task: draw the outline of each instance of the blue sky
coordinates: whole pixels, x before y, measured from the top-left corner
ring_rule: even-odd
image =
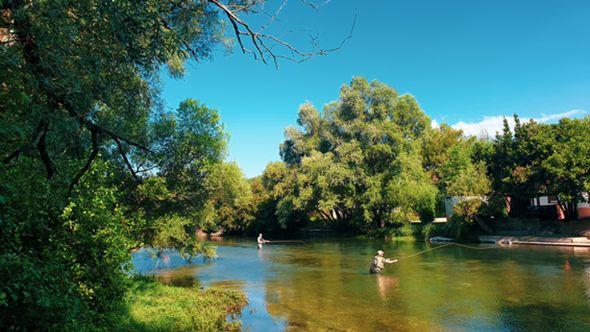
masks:
[[[321,46],[328,49],[339,43],[349,32],[355,13],[357,18],[352,38],[339,51],[298,64],[282,60],[278,70],[242,54],[236,46],[230,55],[221,47],[208,62],[187,65],[187,74],[180,80],[164,77],[162,96],[169,107],[175,108],[182,99],[194,98],[219,111],[230,137],[228,160],[237,162],[248,177],[259,175],[267,163],[279,159],[278,148],[283,139],[284,128],[295,125],[299,105],[308,101],[320,108],[326,103],[337,99],[340,86],[355,76],[363,76],[370,80],[380,80],[394,87],[401,93],[413,94],[427,114],[438,123],[446,122],[471,134],[480,134],[484,129],[492,135],[503,117],[517,113],[522,117],[550,123],[564,116],[580,117],[590,113],[590,1],[458,1],[397,1],[375,0],[364,1],[324,0],[315,3],[325,3],[316,11],[295,0],[290,0],[280,13],[280,21],[272,24],[270,31],[302,49],[310,49],[307,29],[318,35]],[[268,22],[268,17],[261,14],[247,18],[255,26]],[[265,9],[272,13],[283,1],[269,1]]]

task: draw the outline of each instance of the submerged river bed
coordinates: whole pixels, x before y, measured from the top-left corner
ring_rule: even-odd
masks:
[[[145,274],[155,274],[160,281],[176,285],[231,288],[245,291],[249,301],[240,318],[244,331],[306,331],[310,330],[357,331],[379,330],[400,331],[590,331],[590,248],[516,246],[500,247],[481,245],[470,248],[451,245],[413,255],[419,252],[437,246],[419,242],[387,242],[351,239],[321,239],[304,243],[268,244],[258,251],[255,241],[229,240],[218,243],[218,258],[208,263],[186,264],[177,254],[170,252],[154,257],[144,250],[134,254],[133,261],[136,271]],[[382,275],[369,275],[368,268],[372,258],[378,249],[385,250],[385,257],[400,258],[399,263],[387,265]]]

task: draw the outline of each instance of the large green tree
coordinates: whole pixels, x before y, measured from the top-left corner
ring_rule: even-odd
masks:
[[[249,228],[249,232],[264,232],[292,234],[290,232],[295,230],[307,221],[307,216],[298,209],[295,209],[294,204],[298,204],[294,189],[296,183],[295,170],[289,167],[283,162],[271,162],[266,167],[262,175],[249,180],[252,191],[252,200],[253,212],[255,217]]]
[[[481,149],[478,158],[486,161],[488,174],[492,182],[493,190],[507,197],[511,208],[511,213],[515,215],[523,215],[531,200],[541,195],[557,195],[559,207],[565,212],[566,218],[573,219],[577,218],[576,204],[581,200],[581,194],[587,190],[588,154],[585,134],[588,130],[588,119],[564,119],[556,124],[539,124],[533,121],[522,123],[515,114],[514,119],[514,130],[510,129],[508,121],[504,119],[504,128],[502,133],[497,135],[490,145]]]
[[[487,233],[491,233],[492,230],[482,218],[484,211],[489,209],[490,202],[494,202],[490,200],[492,190],[490,181],[486,175],[486,167],[484,162],[474,162],[472,158],[472,144],[459,144],[450,150],[449,161],[444,167],[444,188],[446,194],[453,199],[457,200],[453,209],[456,214],[463,218],[461,221],[469,223],[477,222],[480,227]]]
[[[247,180],[239,167],[236,163],[222,163],[214,167],[206,183],[209,190],[209,197],[206,204],[209,212],[208,218],[202,218],[212,225],[211,230],[223,230],[229,232],[244,232],[249,228],[254,216],[253,196],[250,184]]]
[[[533,121],[522,123],[516,114],[514,120],[514,131],[510,129],[508,121],[504,119],[503,132],[497,134],[490,149],[485,152],[480,156],[486,161],[489,176],[492,181],[493,189],[504,196],[511,207],[511,214],[522,215],[529,204],[531,198],[535,197],[540,193],[546,192],[545,179],[546,175],[540,167],[540,162],[547,156],[539,147],[539,134],[543,127]]]
[[[138,151],[134,156],[134,164],[142,168],[126,176],[120,173],[121,181],[126,184],[126,197],[122,202],[133,208],[128,218],[135,223],[129,227],[137,246],[151,246],[159,249],[168,248],[176,248],[189,255],[197,254],[200,248],[194,236],[195,230],[203,228],[207,229],[217,227],[221,220],[210,217],[216,215],[215,207],[222,207],[212,204],[213,197],[222,189],[219,183],[220,174],[227,168],[223,161],[225,154],[227,139],[218,113],[193,99],[181,102],[178,109],[173,112],[160,113],[150,122],[147,129],[151,152]]]
[[[539,133],[540,139],[537,147],[546,158],[540,160],[540,170],[546,174],[546,184],[547,192],[557,196],[559,205],[565,213],[567,218],[574,219],[578,218],[577,209],[577,203],[583,200],[582,193],[590,191],[590,145],[588,141],[588,133],[590,133],[590,118],[580,119],[562,119],[558,124],[546,126]]]
[[[279,208],[306,213],[311,217],[327,222],[349,225],[358,230],[367,230],[383,226],[388,223],[418,219],[422,215],[429,222],[433,216],[436,189],[423,169],[421,153],[421,140],[430,129],[430,121],[411,95],[400,95],[392,88],[380,82],[369,82],[362,78],[354,78],[349,85],[343,85],[338,100],[325,106],[322,113],[309,104],[304,104],[300,109],[297,122],[303,129],[287,128],[285,141],[281,146],[281,156],[294,173],[292,190],[279,201]]]

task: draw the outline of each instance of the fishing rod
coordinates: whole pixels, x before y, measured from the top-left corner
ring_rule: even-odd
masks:
[[[304,243],[304,241],[300,240],[269,240],[269,242],[276,243]]]
[[[268,242],[266,243],[298,243],[306,245],[308,245],[309,244],[304,241],[300,240],[267,240]]]
[[[421,251],[418,252],[407,256],[401,257],[398,259],[405,259],[418,255],[422,254],[426,252],[442,248],[453,245],[470,249],[476,250],[480,250],[495,249],[499,248],[499,246],[479,247],[471,246],[454,242],[448,242],[448,243]]]
[[[417,252],[413,254],[398,258],[401,260],[402,259],[406,259],[414,256],[419,255],[426,252],[452,245],[454,243],[448,243],[443,245],[431,248],[421,251]]]

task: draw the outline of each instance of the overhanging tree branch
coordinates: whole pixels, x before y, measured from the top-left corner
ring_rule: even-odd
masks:
[[[262,42],[258,34],[254,32],[248,24],[242,20],[230,9],[219,1],[217,0],[208,0],[224,12],[228,18],[234,30],[237,39],[240,45],[242,51],[245,55],[248,51],[243,44],[241,37],[241,35],[245,35],[249,36],[259,55],[261,59],[264,63],[268,63],[267,62],[264,56],[264,53],[260,45]],[[247,30],[246,32],[242,32],[239,27],[240,26]],[[253,53],[255,57],[256,57],[256,53]]]
[[[2,160],[2,164],[8,164],[14,159],[18,158],[22,154],[29,152],[33,147],[37,145],[42,136],[44,132],[44,128],[45,128],[44,124],[46,120],[44,120],[39,122],[39,123],[34,131],[30,142],[21,146],[15,150],[3,159]]]
[[[312,38],[313,51],[303,51],[289,43],[271,34],[261,33],[271,23],[277,19],[278,14],[285,5],[286,1],[283,2],[275,14],[271,16],[271,21],[260,28],[259,32],[255,32],[250,25],[239,17],[237,13],[239,9],[234,9],[218,0],[207,0],[225,14],[231,25],[241,50],[245,54],[252,54],[255,59],[259,59],[266,64],[270,58],[278,69],[278,59],[284,59],[299,63],[304,62],[315,56],[321,56],[341,49],[347,41],[351,38],[356,22],[356,14],[355,14],[349,34],[341,41],[337,47],[327,49],[321,48],[317,42],[317,38]],[[316,4],[310,1],[301,0],[302,3],[316,9],[330,1],[325,1],[320,4]],[[251,51],[246,47],[242,37],[247,37],[251,42],[255,50]],[[288,51],[290,55],[285,55],[274,52],[275,46],[279,46]]]
[[[333,0],[326,0],[320,3],[316,3],[311,1],[305,0],[301,0],[299,1],[305,5],[306,5],[315,10],[318,10],[320,7],[325,5],[332,1]]]
[[[98,132],[94,130],[91,130],[92,144],[92,149],[90,154],[85,164],[82,169],[78,172],[70,184],[68,190],[67,196],[69,197],[74,188],[79,182],[83,175],[89,170],[92,163],[98,154],[99,152],[98,136]]]
[[[120,141],[119,138],[114,138],[114,142],[115,141],[119,151],[126,165],[135,179],[136,181],[140,181],[130,162],[127,157],[125,152],[124,151]]]
[[[37,143],[37,148],[47,173],[47,179],[50,180],[55,176],[56,172],[55,166],[49,155],[48,151],[47,153],[46,135],[49,129],[49,122],[46,120],[42,120],[39,125],[41,129],[41,135]]]
[[[85,114],[78,112],[66,94],[56,91],[50,83],[53,79],[40,79],[39,92],[46,96],[48,105],[50,110],[57,113],[60,110],[65,110],[69,116],[76,120],[80,125],[90,131],[93,136],[93,147],[88,161],[74,179],[71,186],[70,191],[90,167],[98,152],[98,146],[97,135],[104,134],[115,140],[118,145],[121,141],[145,151],[153,153],[150,149],[97,124],[87,118]],[[59,75],[55,74],[51,69],[46,67],[41,60],[35,38],[32,36],[29,28],[30,24],[25,17],[14,18],[15,33],[19,41],[23,47],[23,55],[25,62],[29,67],[32,74],[40,78],[58,78]],[[46,135],[49,129],[49,124],[48,120],[42,120],[39,125],[36,131],[41,133],[37,142],[37,147],[42,161],[46,169],[48,179],[52,179],[57,172],[53,163],[47,151]],[[21,153],[20,149],[8,155],[3,161],[9,162]],[[19,5],[18,1],[13,1],[10,9],[13,10]]]

